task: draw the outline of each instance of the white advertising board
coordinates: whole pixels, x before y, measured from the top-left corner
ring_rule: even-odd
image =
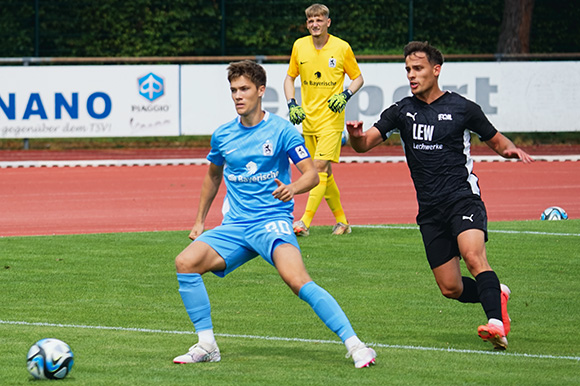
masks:
[[[492,123],[502,132],[580,131],[577,107],[580,102],[580,62],[526,62],[444,63],[439,83],[443,89],[457,92],[478,103]],[[230,95],[226,75],[227,65],[183,65],[182,70],[182,134],[191,135],[210,134],[221,124],[236,116]],[[410,94],[409,87],[403,63],[361,63],[360,67],[365,81],[363,88],[349,101],[346,110],[346,120],[363,120],[365,129],[371,127],[378,119],[381,112],[395,102]],[[283,82],[287,68],[286,64],[265,64],[268,77],[264,106],[268,111],[287,117],[287,109],[283,89]],[[299,88],[300,82],[298,78],[294,84]],[[347,76],[345,85],[351,83]],[[300,93],[298,88],[296,94],[299,98]]]
[[[84,66],[0,67],[0,138],[94,137],[145,136],[179,136],[179,65],[166,65],[146,66],[136,65],[134,66]]]
[[[219,65],[156,65],[0,67],[0,138],[95,137],[209,135],[218,127],[236,116],[227,81],[227,64]],[[580,103],[580,62],[574,61],[556,62],[502,62],[444,63],[439,83],[443,89],[457,92],[479,104],[492,123],[502,132],[525,132],[580,131],[577,108]],[[403,63],[360,63],[365,82],[364,86],[349,102],[346,109],[346,120],[363,120],[365,129],[371,127],[378,119],[381,112],[395,102],[410,94]],[[287,118],[288,114],[283,88],[288,64],[265,64],[268,80],[262,106],[267,110]],[[295,82],[297,98],[300,102],[300,79]],[[345,84],[351,83],[347,76]]]

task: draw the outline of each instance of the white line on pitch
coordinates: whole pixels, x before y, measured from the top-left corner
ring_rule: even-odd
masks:
[[[519,234],[541,235],[554,236],[571,236],[580,237],[580,234],[574,233],[555,233],[551,232],[529,231],[523,231],[501,230],[494,230],[488,229],[488,232],[493,233]],[[364,228],[387,229],[392,229],[415,230],[419,230],[419,226],[407,226],[385,225],[351,225],[351,227],[356,228]]]
[[[580,361],[580,356],[566,356],[518,353],[508,352],[486,351],[446,348],[429,347],[405,345],[395,345],[366,342],[370,346],[384,348],[407,350],[430,351],[487,355],[498,355],[512,357],[521,357],[537,359],[548,359],[571,360]],[[97,326],[53,323],[14,321],[10,321],[0,320],[0,324],[48,327],[88,329],[138,332],[180,335],[195,335],[194,331],[163,330],[157,329],[135,328],[104,326]],[[277,337],[252,335],[222,334],[217,333],[216,336],[232,338],[245,339],[278,341],[326,344],[343,344],[340,341]]]

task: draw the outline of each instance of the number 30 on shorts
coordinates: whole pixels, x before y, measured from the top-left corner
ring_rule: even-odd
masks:
[[[282,234],[287,235],[292,234],[293,230],[291,228],[288,222],[279,220],[281,221],[273,221],[266,224],[265,227],[268,232],[275,232],[275,233],[280,235]]]

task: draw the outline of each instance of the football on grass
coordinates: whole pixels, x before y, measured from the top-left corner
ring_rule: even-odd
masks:
[[[556,206],[551,206],[543,211],[541,215],[541,220],[564,220],[568,219],[568,216],[564,209],[561,208]]]
[[[68,344],[60,340],[51,338],[46,338],[38,341],[29,349],[27,357],[27,368],[31,375],[38,379],[63,379],[68,375],[72,368],[74,361],[72,351]]]

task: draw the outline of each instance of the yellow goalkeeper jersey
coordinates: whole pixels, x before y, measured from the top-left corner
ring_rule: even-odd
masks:
[[[330,34],[328,41],[320,51],[314,47],[312,36],[307,36],[297,39],[294,44],[287,74],[293,78],[300,76],[301,93],[302,99],[301,104],[306,114],[306,119],[302,122],[303,133],[308,135],[319,134],[323,131],[343,131],[345,122],[345,113],[334,113],[328,107],[328,99],[333,95],[344,91],[344,74],[348,74],[351,81],[362,74],[350,45],[345,41]]]

